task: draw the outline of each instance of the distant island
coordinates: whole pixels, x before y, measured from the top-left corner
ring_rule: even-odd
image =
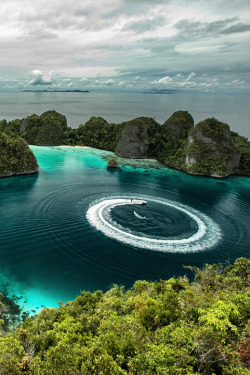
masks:
[[[21,92],[49,92],[47,93],[54,92],[68,92],[73,93],[71,92],[82,93],[87,93],[90,91],[86,90],[21,90]]]
[[[88,146],[113,152],[120,157],[129,158],[154,158],[166,166],[183,171],[189,174],[222,178],[232,175],[239,175],[250,176],[250,143],[248,139],[230,130],[230,126],[214,118],[208,118],[194,125],[193,117],[186,111],[178,111],[174,113],[162,124],[157,123],[153,118],[145,117],[140,117],[119,124],[109,123],[102,117],[92,117],[85,123],[74,129],[68,126],[66,117],[55,111],[48,111],[39,116],[34,114],[23,119],[8,121],[4,120],[0,121],[0,132],[4,133],[11,138],[22,137],[28,144],[54,146],[60,145],[81,146]]]

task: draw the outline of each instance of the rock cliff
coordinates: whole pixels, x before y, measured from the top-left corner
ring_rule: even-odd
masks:
[[[120,156],[130,158],[148,158],[149,138],[148,129],[152,121],[152,119],[145,117],[140,117],[127,122],[122,124],[124,127],[117,145],[115,149],[115,153]]]
[[[235,145],[229,126],[219,121],[214,118],[210,118],[200,122],[193,128],[189,135],[186,148],[185,169],[188,173],[202,175],[208,175],[214,177],[224,177],[236,173],[239,168],[241,158],[241,154]]]

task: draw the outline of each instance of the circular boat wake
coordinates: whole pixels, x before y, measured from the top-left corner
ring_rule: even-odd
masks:
[[[123,196],[116,196],[103,198],[94,202],[87,211],[86,216],[90,224],[107,236],[128,245],[144,249],[166,252],[187,253],[203,251],[213,247],[218,242],[222,236],[219,226],[209,217],[203,213],[189,206],[176,202],[165,199],[160,199],[144,196],[137,197]],[[144,218],[145,211],[150,212],[150,207],[160,207],[160,212],[152,212],[152,217],[158,218],[159,229],[157,235],[152,235],[145,225],[142,232],[134,223],[137,219]],[[169,226],[178,228],[186,220],[192,228],[192,232],[182,233],[176,232],[173,236],[173,230],[169,232]],[[123,220],[118,220],[113,216],[116,209],[122,209]],[[141,213],[136,215],[134,209],[138,210],[145,210]],[[131,208],[132,215],[130,218],[128,209]],[[177,221],[176,216],[180,218]],[[143,222],[147,223],[148,219]]]

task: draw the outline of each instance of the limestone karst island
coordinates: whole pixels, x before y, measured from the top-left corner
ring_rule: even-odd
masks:
[[[26,144],[54,146],[58,145],[85,146],[111,151],[120,157],[141,159],[142,158],[155,158],[164,165],[191,174],[221,178],[233,175],[250,175],[250,142],[244,137],[230,130],[230,126],[214,118],[205,119],[194,126],[194,121],[191,115],[186,111],[178,111],[174,113],[161,125],[152,118],[142,117],[118,124],[109,123],[101,117],[91,117],[89,121],[75,129],[68,126],[66,117],[54,111],[47,111],[40,116],[32,115],[24,119],[19,119],[8,122],[3,119],[0,123],[0,145],[1,149],[0,160],[0,177],[37,172],[38,166],[33,154]],[[115,159],[108,165],[112,167],[116,166]]]

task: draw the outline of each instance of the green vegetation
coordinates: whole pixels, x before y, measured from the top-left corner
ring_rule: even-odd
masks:
[[[101,117],[91,117],[84,125],[80,125],[77,129],[68,128],[64,135],[66,144],[72,145],[87,146],[100,149],[104,149],[110,151],[114,151],[117,143],[119,139],[121,132],[121,125],[110,124],[104,119]]]
[[[164,164],[174,168],[184,169],[185,153],[185,147],[188,135],[190,131],[194,125],[194,121],[191,115],[186,111],[177,111],[162,125],[154,126],[150,132],[150,151],[151,155]]]
[[[0,130],[5,132],[8,135],[12,137],[21,137],[25,139],[29,144],[40,145],[61,145],[64,141],[64,134],[67,129],[67,122],[66,117],[60,114],[55,111],[48,111],[39,116],[34,114],[22,120],[14,120],[7,123],[5,119],[0,122]]]
[[[225,176],[234,173],[239,165],[240,159],[240,154],[239,149],[233,141],[229,126],[221,122],[214,118],[210,118],[200,122],[194,127],[190,133],[190,138],[186,150],[188,159],[193,159],[192,163],[188,163],[188,172],[200,174]]]
[[[0,132],[0,177],[9,176],[19,174],[33,173],[38,171],[38,165],[36,159],[33,153],[29,148],[26,142],[21,138],[9,138],[5,133]]]
[[[101,117],[92,117],[84,124],[75,129],[68,127],[66,117],[54,111],[48,111],[40,116],[32,115],[22,120],[15,120],[8,122],[4,120],[0,121],[0,131],[3,131],[12,138],[23,137],[29,144],[44,145],[57,145],[64,144],[69,145],[88,146],[115,152],[118,156],[134,158],[154,158],[166,165],[193,174],[222,177],[235,174],[250,175],[250,142],[245,138],[230,130],[229,126],[214,118],[210,118],[200,122],[195,127],[193,117],[186,111],[178,111],[174,113],[161,125],[152,118],[141,117],[119,124],[109,123]]]
[[[232,265],[223,270],[222,265],[208,265],[203,269],[195,269],[195,281],[191,283],[187,278],[172,278],[166,281],[155,282],[137,281],[131,290],[125,291],[123,287],[114,286],[104,294],[99,290],[94,293],[84,292],[72,302],[61,304],[59,308],[46,308],[33,318],[29,318],[13,332],[0,335],[0,374],[66,374],[78,375],[83,374],[132,375],[195,374],[248,375],[250,368],[250,343],[249,339],[250,329],[249,321],[250,313],[250,261],[241,257]]]
[[[60,114],[55,111],[49,111],[44,113],[40,116],[34,115],[27,117],[21,124],[20,130],[22,135],[26,141],[30,144],[43,145],[61,145],[64,141],[64,133],[67,128],[67,122],[66,117]]]

